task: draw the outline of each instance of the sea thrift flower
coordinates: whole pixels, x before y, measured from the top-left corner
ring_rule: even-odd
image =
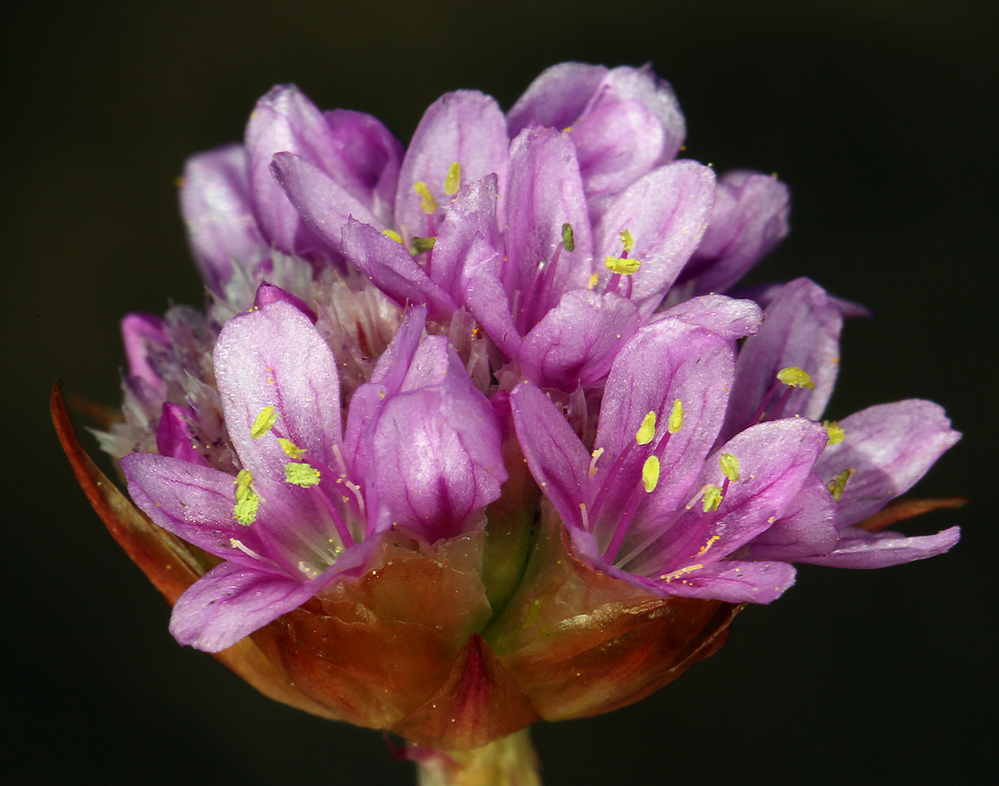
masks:
[[[505,115],[493,99],[472,90],[446,94],[427,110],[407,149],[369,115],[343,110],[322,113],[294,85],[276,86],[257,103],[243,141],[192,157],[179,194],[192,251],[209,291],[206,313],[175,306],[163,317],[131,314],[121,324],[128,363],[122,419],[98,436],[121,465],[132,504],[103,477],[77,444],[57,393],[55,419],[78,476],[111,530],[174,606],[171,629],[178,641],[209,651],[269,695],[316,714],[391,731],[418,745],[408,754],[439,775],[516,760],[520,778],[532,768],[525,738],[509,736],[538,720],[588,716],[638,701],[719,648],[743,602],[770,603],[794,583],[796,561],[865,569],[942,554],[958,540],[957,527],[924,538],[879,531],[893,521],[952,500],[884,506],[911,487],[958,437],[937,405],[922,400],[878,405],[836,422],[822,420],[837,376],[842,319],[862,311],[804,278],[731,297],[732,287],[788,233],[789,190],[772,176],[740,170],[716,178],[712,168],[681,158],[685,124],[673,91],[648,68],[606,68],[567,62],[543,73]]]

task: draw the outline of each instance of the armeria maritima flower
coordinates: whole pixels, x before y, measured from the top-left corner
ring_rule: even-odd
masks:
[[[876,531],[920,506],[877,515],[959,438],[938,406],[922,400],[875,406],[837,422],[821,421],[836,378],[842,318],[858,310],[804,278],[741,298],[725,293],[788,233],[788,191],[776,178],[743,170],[721,176],[695,161],[679,160],[685,125],[672,89],[649,70],[566,63],[545,71],[506,115],[490,97],[468,90],[445,95],[430,107],[405,150],[377,119],[352,111],[321,112],[294,86],[277,86],[258,102],[242,143],[194,156],[187,164],[180,195],[192,249],[208,289],[207,313],[174,306],[163,319],[135,313],[122,322],[128,365],[122,421],[101,434],[103,446],[120,461],[132,500],[148,520],[99,482],[60,420],[74,463],[110,527],[174,604],[171,630],[179,641],[214,653],[272,696],[320,714],[391,731],[423,746],[452,751],[484,747],[536,721],[594,714],[635,702],[719,647],[741,602],[771,602],[794,583],[795,561],[866,569],[938,555],[958,541],[957,527],[926,538]],[[422,754],[423,766],[448,768],[466,759]]]

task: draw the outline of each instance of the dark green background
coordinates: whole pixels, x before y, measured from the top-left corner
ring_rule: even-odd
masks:
[[[781,784],[980,783],[995,766],[996,475],[995,434],[996,63],[994,2],[756,1],[659,3],[636,0],[567,3],[321,2],[132,3],[98,2],[4,4],[2,151],[4,456],[2,587],[4,603],[2,768],[12,783],[406,784],[414,779],[408,765],[391,762],[378,734],[313,719],[260,697],[203,654],[179,648],[167,634],[168,608],[112,542],[74,484],[46,417],[48,391],[58,376],[70,391],[104,403],[118,403],[119,317],[129,310],[163,311],[169,301],[200,304],[202,292],[186,251],[173,182],[187,154],[238,138],[254,100],[276,82],[295,81],[323,108],[344,107],[375,113],[406,141],[425,107],[446,89],[479,88],[508,106],[542,68],[565,59],[636,65],[649,61],[675,86],[689,122],[688,154],[724,169],[747,166],[777,172],[794,189],[793,236],[755,275],[758,281],[809,275],[838,294],[870,305],[877,319],[848,324],[833,415],[913,395],[944,403],[966,436],[919,487],[921,496],[966,495],[974,504],[912,524],[917,533],[962,523],[965,537],[948,557],[875,573],[804,569],[785,599],[741,615],[724,650],[670,687],[635,707],[596,719],[536,727],[547,784]]]

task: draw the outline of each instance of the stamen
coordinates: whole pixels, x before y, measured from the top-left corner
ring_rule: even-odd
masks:
[[[597,273],[593,273],[590,278],[587,286],[588,290],[594,290],[596,286],[599,281],[599,276]]]
[[[722,489],[713,484],[708,484],[704,487],[703,510],[705,513],[717,511],[723,499]]]
[[[436,237],[413,237],[410,251],[411,255],[416,256],[421,253],[427,252],[431,250],[435,247]]]
[[[238,523],[244,526],[249,526],[256,520],[260,499],[250,486],[252,482],[252,475],[248,470],[242,469],[237,475],[236,481],[235,502],[233,514]]]
[[[605,266],[614,273],[621,275],[631,275],[635,273],[640,269],[641,261],[636,259],[621,258],[608,256],[605,260]]]
[[[697,556],[701,556],[709,550],[713,544],[721,538],[721,536],[716,534],[711,537],[705,545],[701,547],[699,551]]]
[[[285,465],[285,480],[290,484],[302,487],[307,488],[317,485],[320,481],[321,474],[319,470],[306,463],[289,463]]]
[[[260,412],[256,418],[250,429],[251,438],[258,439],[268,432],[274,425],[277,419],[277,414],[273,406],[265,406]]]
[[[633,237],[628,228],[619,234],[622,241],[623,249],[626,254],[633,250],[635,242]]]
[[[460,187],[461,170],[461,166],[459,162],[455,161],[449,165],[444,184],[444,190],[446,195],[451,196],[456,195]]]
[[[856,468],[850,468],[841,472],[834,478],[827,483],[826,486],[836,502],[840,501],[842,495],[846,485],[852,475],[856,472]]]
[[[566,251],[570,253],[574,252],[574,235],[572,227],[569,223],[564,223],[562,226],[562,241]]]
[[[660,475],[660,463],[658,458],[654,455],[648,457],[643,465],[642,474],[642,480],[644,488],[647,493],[651,493],[656,487],[658,483]]]
[[[260,499],[258,495],[251,490],[247,490],[243,497],[236,502],[233,510],[233,514],[238,523],[244,526],[249,526],[254,522],[257,517]]]
[[[579,503],[579,508],[580,508],[583,527],[584,531],[590,532],[590,528],[587,509],[585,503]]]
[[[643,420],[641,425],[636,435],[636,440],[639,445],[645,445],[650,443],[654,437],[656,428],[656,413],[653,411],[649,411]]]
[[[684,413],[680,399],[676,399],[671,412],[667,429],[670,434],[674,434],[683,428],[683,419]]]
[[[737,457],[730,453],[722,453],[719,458],[719,464],[722,471],[728,480],[735,482],[739,481],[740,477],[740,465]]]
[[[845,432],[836,421],[823,421],[823,427],[827,430],[828,436],[828,445],[833,445],[841,443],[845,438]]]
[[[317,577],[319,573],[305,565],[304,561],[300,560],[297,566],[300,572],[301,572],[309,579],[313,579]]]
[[[268,563],[272,565],[277,566],[276,562],[261,555],[246,546],[239,540],[235,538],[230,538],[230,545],[234,548],[238,549],[248,556],[257,560]]]
[[[598,460],[602,455],[605,451],[605,449],[601,447],[594,450],[592,455],[589,468],[589,472],[590,476],[595,475],[597,471],[596,464]]]
[[[434,213],[437,209],[437,204],[429,189],[424,181],[419,181],[414,184],[414,188],[421,198],[421,209],[429,215]]]
[[[278,441],[282,449],[288,457],[297,460],[301,458],[306,453],[305,449],[298,446],[290,440],[279,436]]]
[[[355,498],[357,503],[358,517],[362,522],[366,519],[364,498],[358,485],[350,481],[346,481],[345,484],[347,488],[351,491]]]
[[[404,243],[400,234],[394,230],[390,229],[385,229],[387,230],[383,230],[382,234],[401,244]]]
[[[237,501],[243,498],[250,490],[250,485],[252,482],[252,474],[247,469],[241,469],[237,475],[235,483],[236,486],[235,497]]]
[[[704,564],[695,564],[660,576],[660,579],[665,581],[668,583],[677,578],[703,568]]]
[[[797,367],[787,367],[779,371],[776,378],[782,383],[792,387],[804,387],[808,389],[814,389],[815,385],[809,374],[802,369]]]

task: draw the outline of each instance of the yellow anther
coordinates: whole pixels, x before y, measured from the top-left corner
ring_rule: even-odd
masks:
[[[459,162],[455,161],[449,165],[444,185],[444,190],[446,195],[451,196],[455,195],[458,191],[460,187],[461,173],[461,166]]]
[[[823,421],[823,425],[828,434],[828,445],[833,445],[841,443],[845,438],[845,432],[836,421]]]
[[[712,545],[722,537],[716,534],[712,536],[704,546],[700,548],[697,556],[702,555],[709,550]]]
[[[605,266],[610,270],[615,273],[623,275],[631,275],[637,272],[641,265],[641,260],[627,258],[629,259],[608,256],[605,260]]]
[[[290,440],[283,438],[278,438],[279,445],[288,457],[296,460],[301,458],[306,453],[305,449],[298,446]]]
[[[413,237],[410,252],[413,256],[432,250],[434,248],[436,241],[436,237],[423,238],[421,237]]]
[[[826,484],[827,489],[828,489],[836,502],[840,501],[842,495],[846,485],[850,478],[855,472],[855,468],[850,468],[841,472]]]
[[[597,471],[596,464],[599,459],[606,450],[602,447],[594,450],[592,453],[589,470],[589,475],[595,475]]]
[[[290,484],[299,486],[304,488],[308,488],[317,485],[320,481],[320,471],[306,463],[289,463],[285,465],[285,480]]]
[[[414,184],[414,188],[421,198],[421,207],[426,214],[433,214],[437,209],[437,205],[435,200],[429,189],[424,181],[419,181]]]
[[[592,291],[596,286],[599,281],[599,276],[597,273],[593,273],[590,278],[588,282],[587,288]]]
[[[719,507],[723,499],[721,489],[713,484],[709,484],[704,487],[703,506],[703,511],[706,513],[716,511]]]
[[[809,374],[800,368],[796,367],[787,367],[779,371],[777,375],[778,381],[791,387],[803,387],[809,389],[814,389],[815,385]]]
[[[634,247],[635,241],[628,228],[620,233],[624,251],[629,253]]]
[[[664,574],[660,576],[660,579],[669,582],[682,576],[703,568],[703,564],[694,564],[668,574]]]
[[[564,223],[562,226],[562,240],[565,250],[571,254],[574,250],[574,235],[572,227],[569,223]]]
[[[236,485],[235,502],[233,514],[238,523],[245,526],[251,525],[256,518],[259,506],[260,498],[251,488],[252,476],[248,470],[243,469],[237,474]]]
[[[644,463],[642,470],[642,480],[644,488],[647,493],[651,493],[656,487],[658,483],[660,475],[660,460],[655,456],[649,456]]]
[[[636,440],[639,445],[645,445],[651,442],[655,434],[657,419],[654,411],[649,411],[645,417],[636,435]]]
[[[277,419],[277,414],[273,406],[265,406],[260,412],[256,418],[250,429],[250,434],[253,439],[258,439],[268,432],[273,426]]]
[[[390,229],[385,229],[387,230],[383,230],[382,234],[401,244],[404,243],[400,234],[394,230]]]
[[[235,483],[236,487],[235,498],[237,502],[243,498],[250,490],[250,486],[252,482],[252,475],[247,469],[241,469],[237,475]]]
[[[667,429],[670,434],[676,434],[683,426],[683,417],[684,413],[680,399],[676,399],[671,412]]]
[[[719,465],[724,475],[732,482],[737,482],[740,478],[740,465],[737,457],[730,453],[722,453],[719,457]]]

